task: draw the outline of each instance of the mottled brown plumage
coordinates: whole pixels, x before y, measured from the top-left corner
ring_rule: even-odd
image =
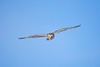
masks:
[[[26,37],[18,38],[21,39],[31,38],[42,37],[47,37],[47,40],[52,40],[54,38],[55,34],[66,30],[76,28],[81,26],[79,25],[77,26],[65,28],[55,31],[56,32],[46,34],[34,35]]]

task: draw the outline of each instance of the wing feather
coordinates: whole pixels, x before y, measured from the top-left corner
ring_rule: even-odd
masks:
[[[34,35],[26,37],[18,38],[21,39],[31,38],[42,37],[46,37],[48,35],[44,34],[39,34],[41,35]]]
[[[66,30],[76,28],[81,26],[79,24],[78,26],[70,27],[61,29],[54,32],[53,33],[55,34]]]

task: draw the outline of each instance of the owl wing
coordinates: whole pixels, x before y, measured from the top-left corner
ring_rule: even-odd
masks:
[[[26,37],[18,38],[21,39],[31,38],[42,37],[46,37],[48,35],[44,34],[39,34],[41,35],[34,35]]]
[[[53,33],[55,34],[66,30],[76,28],[81,26],[79,24],[78,26],[70,27],[61,29],[54,32]]]

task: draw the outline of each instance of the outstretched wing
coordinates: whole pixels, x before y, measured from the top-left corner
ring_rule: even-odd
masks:
[[[46,37],[48,35],[44,34],[39,34],[41,35],[34,35],[26,37],[18,38],[21,39],[31,38],[42,37]]]
[[[54,32],[53,33],[55,34],[66,30],[76,28],[81,26],[79,24],[78,26],[70,27],[61,29]]]

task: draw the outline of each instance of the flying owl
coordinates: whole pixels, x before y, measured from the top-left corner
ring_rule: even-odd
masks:
[[[21,39],[31,38],[42,37],[47,37],[47,40],[52,40],[54,38],[55,34],[66,30],[76,28],[81,26],[79,24],[78,26],[70,27],[61,29],[56,31],[52,33],[44,34],[34,35],[26,37],[18,38]]]

